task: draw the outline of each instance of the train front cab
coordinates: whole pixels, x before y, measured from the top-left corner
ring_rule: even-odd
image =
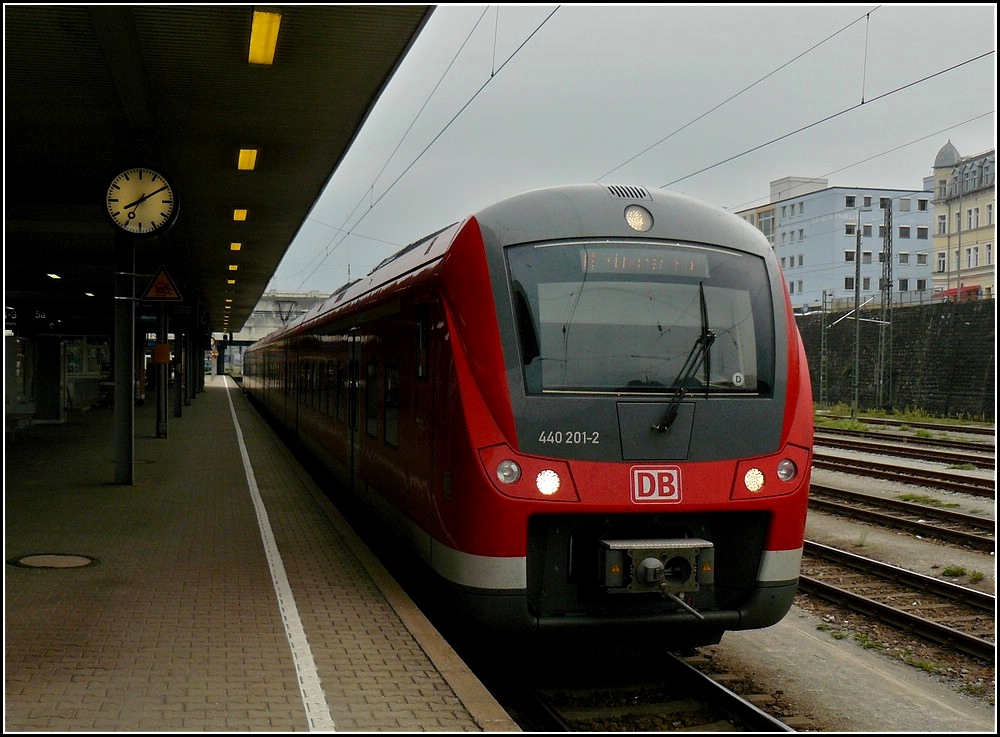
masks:
[[[536,239],[514,246],[489,238],[501,229],[483,227],[489,275],[466,262],[447,295],[453,319],[459,396],[482,479],[512,501],[497,525],[516,540],[512,516],[523,522],[523,548],[506,552],[524,555],[524,590],[464,591],[462,606],[510,633],[535,631],[544,642],[576,642],[588,632],[601,642],[642,642],[670,648],[717,642],[724,631],[769,626],[785,616],[796,593],[811,463],[812,411],[808,372],[777,266],[761,235],[734,225],[719,245],[674,239]],[[473,295],[495,294],[496,336],[490,336],[489,319]],[[491,345],[503,346],[503,356],[493,361]],[[543,490],[541,478],[557,479]],[[476,324],[474,335],[461,327]]]

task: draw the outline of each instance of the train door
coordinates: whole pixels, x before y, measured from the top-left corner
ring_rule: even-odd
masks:
[[[360,430],[359,406],[360,402],[360,357],[359,334],[357,328],[352,328],[348,335],[348,415],[347,419],[350,437],[349,441],[350,449],[349,472],[351,491],[356,491],[357,462],[359,456]]]

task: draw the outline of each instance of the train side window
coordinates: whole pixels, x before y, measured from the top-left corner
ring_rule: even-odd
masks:
[[[384,435],[386,444],[393,447],[398,447],[399,441],[399,407],[400,403],[399,390],[399,382],[400,372],[397,363],[386,364],[386,371],[384,393]]]
[[[373,362],[367,364],[366,379],[366,430],[369,436],[377,437],[378,423],[378,400],[379,402],[377,364]]]
[[[427,305],[419,305],[416,310],[416,378],[424,380],[428,378],[429,312]]]

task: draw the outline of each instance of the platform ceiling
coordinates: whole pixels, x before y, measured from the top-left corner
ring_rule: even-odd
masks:
[[[163,169],[178,191],[179,211],[174,226],[154,239],[135,242],[135,297],[142,297],[159,268],[165,269],[181,300],[168,300],[172,310],[197,315],[204,332],[238,331],[253,310],[285,252],[380,95],[432,11],[433,6],[381,5],[314,5],[266,6],[283,14],[273,66],[250,65],[247,57],[253,5],[5,5],[5,181],[4,284],[7,328],[22,334],[113,334],[116,252],[128,253],[103,211],[107,188],[116,174],[135,164]],[[259,148],[257,168],[250,172],[236,170],[239,148]],[[234,207],[249,210],[246,222],[233,221]],[[139,301],[140,312],[158,304]]]

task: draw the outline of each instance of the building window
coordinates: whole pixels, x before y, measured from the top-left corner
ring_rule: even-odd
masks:
[[[884,224],[878,226],[878,238],[884,240],[885,238],[886,232],[886,228]]]
[[[800,253],[798,256],[798,266],[801,268],[803,265],[803,260],[804,256]]]
[[[993,217],[993,204],[991,203],[986,205],[987,211],[987,225],[993,225],[994,222]]]
[[[786,267],[786,258],[782,256],[780,262],[783,271]]]
[[[926,266],[928,262],[928,257],[926,253],[917,253],[917,266]]]
[[[883,210],[891,209],[891,198],[887,197],[880,197],[879,204],[879,208]]]
[[[781,215],[782,219],[787,217],[787,212],[786,214],[787,206],[782,204],[781,209]]]
[[[899,238],[904,239],[910,239],[910,226],[899,226]]]
[[[966,249],[967,261],[967,268],[975,268],[979,266],[979,249],[977,245]]]
[[[938,215],[937,220],[937,234],[942,235],[947,234],[947,220],[945,215]]]
[[[856,225],[853,223],[846,223],[845,226],[845,236],[851,236],[856,234]]]
[[[917,211],[924,212],[928,210],[928,199],[924,198],[918,198],[917,203]]]
[[[844,286],[845,290],[850,291],[854,291],[855,286],[855,282],[854,277],[845,277],[844,282]]]
[[[926,291],[927,285],[926,279],[917,279],[917,291],[920,292]]]
[[[795,282],[790,280],[788,285],[789,291],[790,296],[795,294]]]
[[[862,251],[862,264],[872,264],[872,251]]]
[[[863,207],[866,208],[871,208],[872,202],[872,198],[869,194],[869,196],[864,196],[863,201]]]
[[[803,293],[803,282],[804,281],[800,280],[797,282],[798,292],[799,294]]]
[[[961,213],[957,212],[955,215],[955,231],[960,233],[961,229],[961,224],[962,220]]]
[[[904,265],[909,264],[909,254],[905,252],[898,253],[899,264]]]
[[[938,199],[945,199],[947,196],[947,180],[938,180]]]
[[[908,198],[900,198],[900,212],[910,212],[911,208],[911,199],[907,197]]]
[[[863,277],[862,282],[862,291],[871,291],[871,277]]]
[[[899,292],[905,292],[909,290],[908,285],[908,279],[899,279]]]
[[[872,224],[864,224],[862,227],[862,235],[865,237],[872,237]]]
[[[799,228],[798,233],[798,239],[800,242],[804,240],[804,230]]]
[[[855,255],[856,255],[854,250],[845,250],[844,255],[844,262],[855,262]]]
[[[992,244],[985,244],[986,256],[986,262],[985,260],[986,265],[992,265],[993,261],[992,260]]]
[[[855,196],[849,195],[845,197],[845,207],[849,209],[855,208],[856,204],[856,200]]]
[[[929,236],[928,227],[926,226],[917,226],[917,239],[927,240]]]
[[[804,204],[805,203],[802,202],[798,203],[798,213],[800,216],[804,214]]]

